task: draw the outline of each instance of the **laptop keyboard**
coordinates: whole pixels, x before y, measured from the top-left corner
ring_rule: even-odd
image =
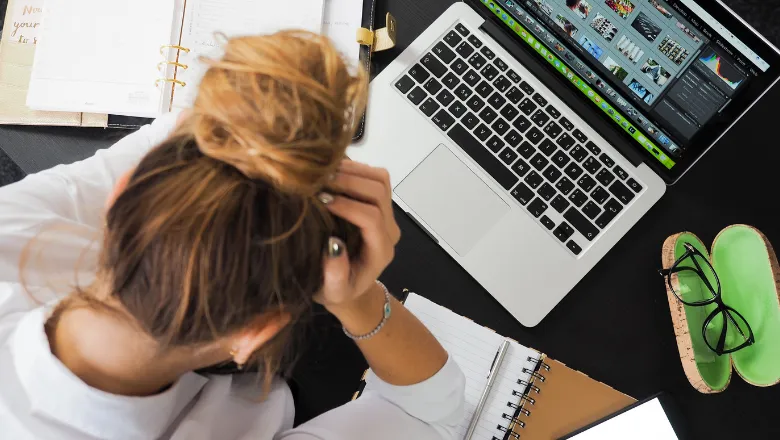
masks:
[[[396,89],[401,93],[480,166],[538,221],[541,226],[558,240],[574,255],[580,255],[599,235],[636,197],[643,189],[643,185],[617,164],[611,156],[604,152],[545,98],[546,91],[538,91],[513,70],[462,23],[458,23],[394,83]]]

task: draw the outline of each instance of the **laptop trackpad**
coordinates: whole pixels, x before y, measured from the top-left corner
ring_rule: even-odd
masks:
[[[396,194],[461,256],[465,256],[474,246],[511,208],[446,147],[440,144],[422,163],[395,188]]]

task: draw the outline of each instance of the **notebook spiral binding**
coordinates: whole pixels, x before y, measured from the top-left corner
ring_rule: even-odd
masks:
[[[497,436],[493,436],[492,440],[503,440],[520,439],[521,435],[517,432],[517,428],[521,429],[526,427],[532,411],[529,407],[536,404],[536,400],[531,394],[541,394],[541,388],[546,379],[543,373],[551,370],[550,366],[544,362],[544,354],[539,360],[528,356],[527,361],[530,367],[523,367],[522,372],[529,375],[528,380],[518,379],[517,382],[522,388],[518,390],[512,390],[512,396],[516,398],[507,402],[507,407],[511,409],[510,412],[502,414],[502,418],[508,422],[506,426],[502,424],[497,425],[496,429],[502,433]]]
[[[174,67],[174,73],[173,78],[170,78],[163,76],[159,78],[155,81],[155,85],[159,87],[161,83],[169,83],[173,86],[177,86],[186,87],[186,82],[176,79],[176,73],[180,68],[185,70],[189,68],[188,65],[178,62],[180,52],[190,53],[190,49],[188,48],[176,45],[162,45],[159,50],[160,54],[164,59],[156,65],[159,71],[165,75],[163,68],[167,69],[170,65]],[[170,61],[166,55],[166,51],[171,49],[176,50],[176,61]]]

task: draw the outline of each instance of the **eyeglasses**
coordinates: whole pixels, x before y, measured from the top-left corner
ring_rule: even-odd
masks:
[[[683,243],[686,251],[673,263],[672,267],[658,271],[665,279],[670,290],[680,302],[688,306],[700,308],[704,314],[714,305],[712,311],[708,313],[703,322],[702,331],[702,336],[707,346],[716,354],[721,355],[735,352],[753,344],[755,340],[752,329],[745,318],[737,311],[724,303],[721,296],[721,285],[717,274],[707,258],[696,248],[690,243]],[[694,292],[693,288],[702,284],[707,288],[707,292]],[[691,282],[682,282],[681,278],[691,280]],[[696,295],[699,299],[689,300]],[[698,280],[690,279],[698,276]],[[687,296],[689,301],[682,297]]]

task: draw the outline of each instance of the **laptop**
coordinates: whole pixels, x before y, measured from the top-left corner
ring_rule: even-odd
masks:
[[[722,3],[702,0],[469,0],[452,5],[371,83],[366,135],[348,154],[354,159],[389,169],[395,202],[524,326],[536,326],[683,174],[701,158],[748,109],[776,83],[780,74],[780,52]]]

